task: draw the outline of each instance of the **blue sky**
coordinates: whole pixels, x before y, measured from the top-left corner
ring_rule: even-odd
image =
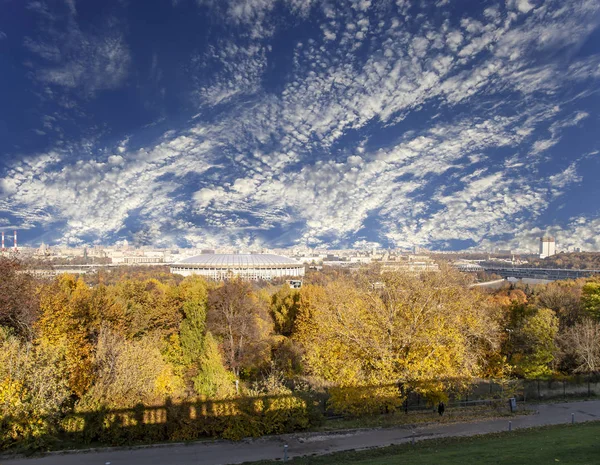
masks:
[[[406,247],[414,245],[447,250],[491,246],[535,251],[536,238],[545,233],[556,235],[559,249],[573,247],[600,251],[600,27],[600,3],[596,0],[413,1],[409,0],[156,0],[50,1],[0,0],[0,230],[19,229],[22,242],[38,243],[108,244],[125,239],[140,245],[279,247],[298,245],[340,247]]]

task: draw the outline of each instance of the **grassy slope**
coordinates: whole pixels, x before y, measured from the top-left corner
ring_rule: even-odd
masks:
[[[451,438],[418,442],[415,446],[406,445],[394,446],[378,449],[353,452],[347,452],[315,457],[298,458],[287,462],[291,465],[425,465],[431,464],[442,465],[491,464],[500,465],[525,464],[529,465],[546,464],[600,464],[600,422],[538,428],[467,438]],[[264,465],[270,465],[279,462],[259,462]]]
[[[457,423],[478,420],[507,417],[509,418],[518,415],[527,415],[533,413],[531,410],[527,410],[520,406],[516,413],[511,413],[506,409],[498,409],[487,406],[480,406],[476,407],[456,408],[447,408],[443,417],[439,417],[437,411],[428,410],[418,411],[412,411],[407,414],[401,411],[383,415],[365,416],[353,418],[352,417],[325,421],[323,425],[310,429],[316,431],[325,432],[349,429],[372,428],[384,427],[382,428],[429,423],[443,424],[450,423]]]

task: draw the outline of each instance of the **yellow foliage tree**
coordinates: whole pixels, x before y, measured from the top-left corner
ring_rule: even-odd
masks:
[[[384,289],[372,289],[368,281],[360,277],[355,280],[343,279],[329,283],[324,290],[308,289],[301,300],[296,337],[304,345],[306,367],[313,374],[342,387],[373,386],[389,386],[392,390],[378,393],[386,406],[395,392],[393,386],[401,386],[434,396],[451,386],[464,386],[473,378],[481,374],[485,365],[485,355],[490,347],[497,347],[499,331],[493,312],[484,296],[467,288],[467,282],[458,274],[445,269],[443,273],[432,273],[419,276],[406,273],[386,273],[381,276]],[[371,395],[367,390],[353,390],[362,402]]]
[[[71,390],[78,396],[82,396],[89,388],[93,382],[94,341],[98,326],[98,318],[105,305],[103,295],[93,291],[86,285],[82,279],[77,279],[73,276],[65,274],[57,278],[52,284],[44,286],[40,289],[40,317],[36,325],[39,342],[64,348],[68,373],[68,383]]]

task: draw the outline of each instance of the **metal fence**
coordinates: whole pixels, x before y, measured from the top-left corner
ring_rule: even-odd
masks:
[[[493,405],[505,402],[508,398],[513,397],[519,402],[525,402],[579,398],[587,398],[600,396],[600,374],[590,374],[581,376],[560,379],[556,378],[537,379],[481,380],[471,384],[467,389],[450,389],[445,393],[448,397],[447,407],[467,407],[481,405]],[[413,391],[407,393],[407,398],[404,404],[405,411],[426,410],[432,407],[431,402],[426,398]]]

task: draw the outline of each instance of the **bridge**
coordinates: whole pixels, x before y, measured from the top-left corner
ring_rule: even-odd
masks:
[[[525,278],[549,280],[560,280],[575,279],[593,276],[595,275],[600,276],[600,270],[559,269],[553,268],[532,268],[510,267],[502,267],[484,264],[480,267],[488,273],[498,275],[504,278],[512,278],[521,279]]]

